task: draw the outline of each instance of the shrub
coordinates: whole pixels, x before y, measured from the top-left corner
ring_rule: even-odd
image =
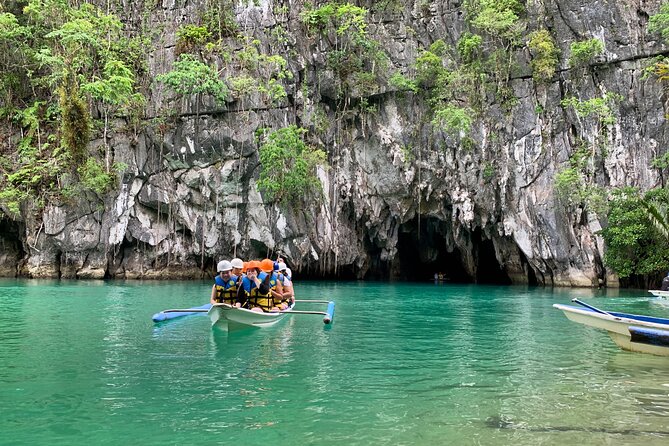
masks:
[[[470,130],[473,119],[473,113],[470,109],[457,107],[449,104],[440,108],[435,111],[435,116],[432,121],[433,125],[442,129],[447,133],[453,136],[457,136],[463,134],[467,134]]]
[[[205,46],[205,45],[213,36],[206,26],[198,26],[190,24],[181,27],[177,30],[176,35],[177,39],[176,48],[177,55],[186,52],[193,52],[198,50]]]
[[[665,3],[660,6],[660,9],[658,13],[650,17],[648,29],[651,32],[655,33],[659,33],[665,40],[669,38],[669,3]]]
[[[68,89],[64,86],[59,89],[61,115],[62,119],[61,124],[61,135],[62,145],[68,150],[73,161],[77,164],[83,162],[87,155],[87,145],[89,141],[90,130],[91,126],[90,121],[90,115],[88,111],[88,106],[80,96],[78,90],[71,85]]]
[[[259,148],[261,169],[258,185],[259,189],[266,194],[270,201],[276,201],[293,206],[300,204],[309,196],[322,193],[321,185],[316,174],[317,165],[325,165],[326,155],[322,150],[310,147],[304,142],[303,136],[307,131],[294,125],[289,126],[263,135],[264,140]]]
[[[555,180],[554,182],[556,193],[559,199],[568,204],[579,204],[582,200],[582,190],[584,186],[583,178],[577,169],[573,167],[569,167],[558,172],[555,176]]]
[[[418,93],[418,86],[414,80],[410,79],[398,72],[395,72],[389,79],[389,85],[395,88],[400,91],[411,91],[414,93]]]
[[[579,117],[594,117],[603,125],[611,125],[615,123],[615,117],[611,106],[616,102],[622,99],[620,95],[613,93],[607,93],[603,96],[598,98],[594,98],[584,101],[579,100],[574,97],[566,98],[561,101],[561,105],[564,107],[573,107]]]
[[[473,25],[493,36],[505,39],[512,39],[517,36],[519,29],[519,17],[524,11],[524,5],[518,0],[479,0],[478,4],[478,8],[472,21]]]
[[[571,43],[570,48],[569,67],[576,67],[588,65],[595,57],[603,53],[604,47],[602,41],[596,38],[594,38],[584,41]]]
[[[93,158],[88,158],[84,164],[77,169],[82,186],[86,189],[92,190],[98,194],[102,194],[110,189],[114,185],[115,175],[110,173],[106,173],[104,167]]]
[[[483,42],[481,36],[466,32],[462,34],[462,35],[458,41],[457,46],[458,52],[463,62],[469,63],[479,57]]]
[[[174,69],[168,73],[156,76],[156,80],[163,82],[175,92],[182,96],[194,94],[206,94],[212,96],[220,103],[225,102],[228,94],[227,85],[220,79],[216,69],[200,61],[193,54],[182,54],[174,64]]]
[[[546,29],[542,29],[530,33],[528,45],[533,57],[531,63],[533,71],[533,78],[539,82],[549,82],[554,76],[558,63],[559,52],[551,35]]]

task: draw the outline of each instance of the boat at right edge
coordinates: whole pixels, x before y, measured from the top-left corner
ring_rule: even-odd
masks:
[[[669,319],[617,312],[611,312],[599,310],[593,307],[583,308],[568,305],[554,304],[553,307],[562,311],[569,320],[589,326],[605,330],[616,344],[624,350],[646,353],[662,356],[669,356]]]
[[[648,290],[648,292],[657,297],[665,299],[669,299],[669,291],[657,290]]]

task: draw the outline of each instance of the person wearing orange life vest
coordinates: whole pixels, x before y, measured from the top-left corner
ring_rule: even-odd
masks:
[[[274,298],[270,289],[270,283],[271,277],[261,271],[261,262],[255,261],[249,261],[247,264],[246,273],[241,282],[242,291],[245,301],[243,306],[257,312],[263,312],[276,311],[277,309],[274,304]]]
[[[271,259],[266,258],[260,262],[261,269],[266,276],[265,280],[269,280],[270,291],[274,299],[274,303],[277,307],[277,309],[281,309],[280,304],[284,301],[283,294],[283,287],[281,282],[275,269],[275,264]]]
[[[239,285],[238,282],[238,277],[232,274],[233,268],[230,261],[224,260],[218,263],[217,268],[218,275],[215,278],[215,282],[212,288],[210,303],[214,304],[219,303],[225,303],[231,305],[240,306],[237,299]]]

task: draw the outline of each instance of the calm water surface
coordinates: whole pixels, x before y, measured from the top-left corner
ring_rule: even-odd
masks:
[[[669,359],[620,351],[605,333],[570,322],[550,305],[578,297],[607,309],[669,317],[669,310],[642,291],[603,291],[459,285],[313,282],[296,284],[301,298],[328,298],[336,301],[335,324],[326,328],[319,316],[291,315],[274,327],[229,333],[211,329],[207,317],[195,316],[154,325],[150,317],[161,309],[201,305],[208,300],[210,285],[204,282],[61,282],[2,280],[0,286],[0,445],[180,444],[199,445],[395,445],[490,444],[537,445],[586,444],[669,445]]]

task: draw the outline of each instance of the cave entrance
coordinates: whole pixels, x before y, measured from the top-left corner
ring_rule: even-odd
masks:
[[[471,233],[472,257],[474,264],[474,276],[467,272],[462,254],[449,240],[450,224],[437,219],[428,217],[420,220],[420,232],[417,218],[402,225],[398,234],[398,246],[399,270],[394,275],[401,280],[420,281],[434,280],[435,274],[443,274],[443,281],[457,283],[471,283],[508,285],[512,283],[510,277],[497,260],[492,240],[485,238],[481,230],[477,229]]]
[[[497,260],[494,247],[492,240],[484,238],[479,228],[472,233],[472,239],[476,262],[476,283],[481,284],[495,284],[510,285],[512,282],[505,270],[501,266]]]
[[[19,264],[26,256],[20,237],[24,230],[18,223],[8,219],[0,218],[0,276],[16,277],[19,273]]]
[[[459,283],[470,283],[474,279],[464,270],[461,252],[455,247],[449,253],[446,232],[446,223],[434,218],[423,218],[420,222],[420,232],[417,218],[401,225],[398,235],[398,247],[399,269],[396,273],[399,279],[413,281],[427,281],[434,280],[435,274],[441,274],[444,281]]]

